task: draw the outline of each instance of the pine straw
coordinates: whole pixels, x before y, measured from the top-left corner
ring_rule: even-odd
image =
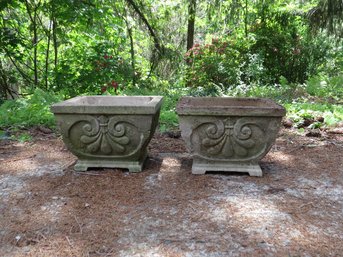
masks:
[[[343,172],[342,153],[343,135],[329,134],[322,138],[309,138],[300,136],[289,130],[283,130],[274,147],[261,163],[264,173],[262,178],[250,177],[244,174],[208,174],[199,177],[191,174],[191,162],[181,139],[169,138],[165,135],[155,135],[149,147],[150,155],[143,173],[131,174],[124,170],[114,169],[95,169],[83,174],[73,171],[74,158],[65,148],[61,139],[50,135],[36,135],[33,143],[0,142],[0,159],[4,160],[0,168],[0,256],[7,256],[253,256],[302,256],[306,255],[335,256],[341,255],[343,251]]]

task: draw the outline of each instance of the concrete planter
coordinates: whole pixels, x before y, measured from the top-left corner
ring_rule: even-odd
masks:
[[[268,152],[275,140],[280,127],[282,117],[285,115],[285,109],[271,100],[258,98],[240,98],[218,97],[184,97],[178,103],[177,108],[182,136],[193,158],[192,174],[203,174],[207,171],[224,171],[247,172],[252,176],[262,176],[262,171],[258,163]]]
[[[131,172],[138,172],[142,170],[143,164],[147,156],[147,146],[157,126],[162,100],[162,96],[80,96],[54,105],[50,108],[54,114],[65,144],[72,153],[78,157],[78,161],[74,168],[78,171],[85,171],[90,167],[102,167],[127,168]]]

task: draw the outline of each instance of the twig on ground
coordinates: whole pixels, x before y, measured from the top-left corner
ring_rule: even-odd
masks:
[[[34,156],[35,158],[37,154],[33,154],[35,155],[25,156],[27,157],[18,158],[6,161],[9,162],[13,162],[25,160],[34,158]]]
[[[82,233],[82,227],[80,223],[78,221],[75,215],[74,218],[79,227],[79,231],[81,235]]]
[[[313,202],[309,202],[311,203],[304,204],[299,207],[300,209],[306,206],[310,206],[314,207],[314,203]]]
[[[327,133],[332,134],[340,134],[338,135],[343,134],[343,129],[341,128],[342,129],[338,129],[328,130]]]
[[[46,239],[46,235],[45,237],[44,234],[40,232],[39,232],[36,234],[40,236],[44,239]]]
[[[67,235],[66,238],[66,239],[68,243],[70,246],[70,247],[74,247],[73,246],[70,240],[69,239]]]

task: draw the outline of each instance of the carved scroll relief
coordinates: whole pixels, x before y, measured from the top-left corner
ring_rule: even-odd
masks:
[[[137,151],[142,145],[144,136],[135,125],[127,121],[121,120],[114,116],[110,117],[102,115],[100,116],[87,116],[87,118],[80,120],[70,127],[69,132],[72,143],[78,150],[76,151],[89,155],[98,155],[111,156],[116,155],[121,156],[130,155]]]
[[[225,119],[217,119],[216,121],[206,122],[194,129],[191,138],[192,144],[195,148],[195,153],[207,159],[213,157],[216,159],[224,159],[228,158],[234,160],[234,159],[241,160],[251,159],[264,152],[266,145],[264,138],[265,138],[265,134],[264,130],[261,126],[261,123],[250,119],[242,118],[234,118],[230,117]]]

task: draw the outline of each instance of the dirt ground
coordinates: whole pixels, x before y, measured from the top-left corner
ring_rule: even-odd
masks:
[[[0,256],[286,256],[343,256],[343,135],[326,133],[319,137],[305,137],[292,130],[283,129],[271,151],[261,162],[264,176],[260,178],[237,173],[196,175],[191,174],[191,159],[185,149],[182,139],[159,134],[155,135],[149,146],[150,154],[143,172],[134,174],[118,169],[96,169],[81,173],[73,171],[74,156],[70,154],[59,137],[54,134],[46,134],[32,130],[34,141],[23,143],[6,140],[0,140]]]

